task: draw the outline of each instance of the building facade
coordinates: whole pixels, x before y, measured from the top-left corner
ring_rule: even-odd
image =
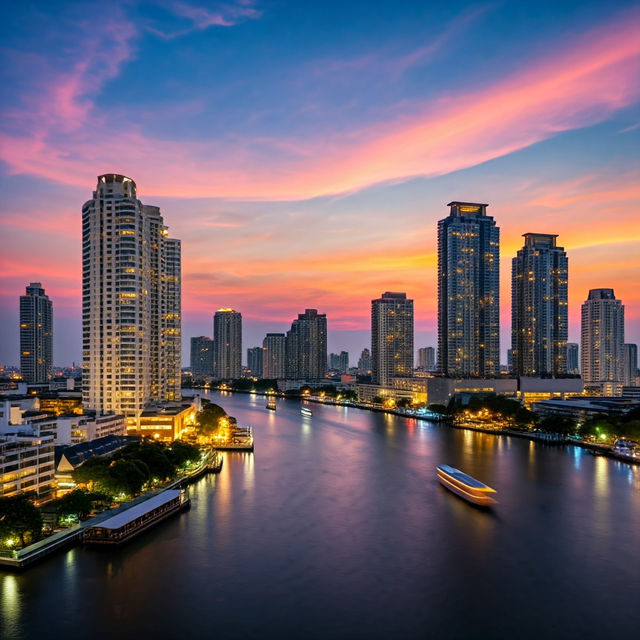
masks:
[[[440,373],[453,377],[491,377],[497,375],[500,369],[499,320],[499,229],[491,216],[486,213],[487,204],[449,202],[450,215],[438,222],[438,364]]]
[[[638,348],[636,344],[625,343],[624,346],[624,359],[623,382],[624,386],[629,387],[633,387],[637,385],[638,371]]]
[[[26,288],[26,294],[20,297],[20,309],[19,313],[20,331],[20,366],[23,380],[28,383],[39,383],[46,382],[52,378],[53,362],[53,310],[52,303],[42,287],[41,283],[31,283]]]
[[[213,376],[213,371],[214,352],[213,349],[213,340],[206,336],[201,336],[197,337],[192,337],[190,341],[190,369],[194,376],[200,375]]]
[[[358,375],[370,375],[372,365],[370,349],[366,348],[362,350],[358,363],[357,367],[358,371]]]
[[[214,377],[219,380],[238,379],[242,377],[242,314],[230,308],[218,309],[214,316],[213,328],[214,350]]]
[[[319,314],[316,309],[306,309],[304,314],[299,314],[297,319],[293,321],[291,328],[287,333],[285,346],[286,368],[286,378],[294,380],[306,380],[310,381],[323,379],[327,370],[327,321],[326,314]]]
[[[9,497],[28,492],[34,492],[38,500],[48,497],[52,492],[54,485],[55,466],[54,461],[54,436],[47,434],[37,437],[20,434],[0,436],[0,497]]]
[[[567,374],[579,375],[580,371],[579,358],[579,347],[578,343],[567,343]]]
[[[181,377],[181,310],[180,241],[169,238],[158,208],[144,205],[137,198],[135,181],[117,173],[99,176],[94,196],[82,208],[83,232],[83,407],[100,413],[120,413],[130,418],[138,418],[147,403],[179,400]]]
[[[286,335],[283,333],[268,333],[263,341],[262,351],[263,355],[263,377],[266,379],[284,379],[286,376]]]
[[[372,383],[378,385],[387,385],[392,378],[399,377],[411,377],[413,373],[414,351],[414,317],[413,300],[407,298],[405,293],[386,292],[378,299],[372,300],[371,304],[372,374]]]
[[[600,385],[606,395],[616,395],[621,387],[624,379],[624,307],[619,299],[615,299],[614,289],[593,289],[589,291],[588,298],[582,305],[581,340],[581,374],[585,385]]]
[[[568,259],[564,248],[557,246],[555,234],[526,233],[524,246],[512,260],[512,373],[516,376],[560,376],[567,374],[568,302]]]
[[[418,367],[426,371],[430,372],[436,370],[436,355],[435,348],[431,347],[424,347],[418,349]]]
[[[247,348],[247,367],[249,376],[253,377],[262,378],[263,376],[263,364],[264,360],[263,347],[257,347]]]

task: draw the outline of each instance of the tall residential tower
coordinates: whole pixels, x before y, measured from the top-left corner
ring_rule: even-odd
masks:
[[[516,376],[554,376],[567,374],[568,302],[568,258],[563,248],[557,246],[555,234],[526,233],[524,247],[518,251],[512,262],[512,373]]]
[[[52,378],[53,358],[52,359],[53,314],[52,303],[42,287],[41,283],[31,283],[26,288],[26,294],[20,297],[20,311],[19,315],[20,327],[20,361],[21,373],[24,381],[30,383],[46,382]]]
[[[286,336],[286,377],[292,379],[313,381],[323,379],[327,370],[327,321],[326,314],[319,314],[316,309],[306,309],[304,314],[299,314],[297,319],[293,321],[291,327]]]
[[[120,174],[100,175],[92,198],[82,207],[83,257],[83,404],[85,408],[102,413],[121,413],[131,418],[138,417],[147,403],[179,400],[181,383],[181,306],[180,241],[168,238],[168,230],[157,207],[143,205],[137,198],[135,181]]]
[[[192,337],[190,341],[190,365],[191,371],[194,376],[199,375],[213,376],[213,343],[212,339],[206,336],[200,336],[198,337]]]
[[[380,298],[371,301],[371,332],[372,346],[371,350],[372,364],[372,384],[386,385],[391,383],[391,379],[395,377],[411,377],[413,373],[414,351],[414,319],[413,300],[407,298],[405,293],[384,292]]]
[[[242,375],[242,314],[230,308],[222,308],[215,313],[213,327],[214,353],[214,377],[219,380],[234,379],[239,379]]]
[[[615,298],[614,289],[591,289],[582,307],[581,342],[581,374],[585,385],[600,386],[606,395],[616,395],[621,387],[624,379],[624,307],[621,301]]]
[[[460,202],[449,202],[450,215],[438,222],[438,369],[448,377],[491,377],[497,375],[500,369],[499,328],[499,229],[491,216],[486,213],[487,204]]]

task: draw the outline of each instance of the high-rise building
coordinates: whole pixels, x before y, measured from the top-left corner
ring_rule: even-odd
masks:
[[[347,373],[349,366],[349,355],[347,351],[342,351],[338,354],[332,352],[329,357],[329,369],[337,371],[341,373]]]
[[[638,373],[638,348],[636,344],[625,343],[624,346],[624,360],[623,383],[626,387],[636,386]]]
[[[371,354],[369,349],[366,348],[362,350],[357,366],[359,375],[366,375],[370,374],[372,366],[371,358]]]
[[[577,375],[580,373],[579,364],[579,347],[578,343],[567,343],[567,373]]]
[[[297,319],[293,321],[291,328],[287,333],[286,340],[286,377],[291,379],[306,380],[310,381],[323,379],[327,369],[327,321],[326,314],[319,314],[316,309],[306,309],[304,314],[299,314]]]
[[[607,395],[617,393],[617,386],[622,387],[624,363],[624,307],[621,301],[615,298],[614,289],[591,289],[582,307],[581,340],[581,374],[585,385],[600,385]]]
[[[449,202],[450,215],[438,222],[438,369],[448,377],[492,377],[498,374],[500,366],[499,331],[499,229],[491,216],[486,213],[487,204]]]
[[[191,371],[194,376],[201,375],[213,376],[213,340],[205,336],[198,337],[192,337],[190,343],[191,350],[190,355],[190,365]]]
[[[98,183],[92,199],[85,203],[82,209],[83,231],[83,406],[99,413],[116,412],[137,419],[147,403],[178,400],[181,396],[181,306],[180,241],[168,238],[168,230],[157,207],[144,205],[137,198],[135,181],[116,173],[98,176]]]
[[[46,382],[52,378],[53,359],[52,354],[53,330],[53,312],[52,303],[42,287],[41,283],[31,283],[26,288],[26,294],[20,297],[20,310],[19,314],[20,328],[20,359],[21,373],[24,381],[30,383]]]
[[[267,333],[263,343],[263,366],[264,378],[269,379],[284,379],[286,376],[286,337],[284,333]]]
[[[563,247],[557,246],[555,234],[525,233],[524,246],[512,260],[512,373],[516,376],[559,376],[567,373],[568,304],[568,259]]]
[[[252,377],[263,378],[263,348],[258,346],[247,349],[247,364],[248,374]]]
[[[435,348],[431,347],[424,347],[418,349],[418,367],[426,371],[434,371],[436,367],[436,357]]]
[[[413,300],[407,299],[405,293],[384,292],[379,299],[372,300],[371,304],[372,374],[372,384],[383,385],[390,384],[393,377],[411,377],[413,373],[414,345],[414,323]]]
[[[242,314],[230,308],[222,308],[215,312],[213,327],[214,351],[214,377],[219,380],[238,379],[242,376]]]

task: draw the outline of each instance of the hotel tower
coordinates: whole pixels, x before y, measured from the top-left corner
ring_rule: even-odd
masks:
[[[179,400],[181,396],[181,241],[169,237],[158,207],[144,205],[137,198],[135,182],[126,176],[115,174],[100,175],[92,198],[82,207],[83,263],[83,406],[101,413],[120,413],[135,420],[148,403]]]
[[[242,378],[242,314],[230,308],[221,308],[214,315],[213,331],[214,349],[214,377],[219,380],[230,380]]]
[[[448,377],[493,377],[499,373],[499,230],[491,216],[486,213],[487,204],[480,204],[454,201],[449,203],[450,215],[438,222],[438,369]]]

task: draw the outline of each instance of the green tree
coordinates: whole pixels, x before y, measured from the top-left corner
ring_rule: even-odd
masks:
[[[201,435],[207,436],[209,437],[216,434],[219,428],[219,422],[220,418],[227,417],[227,415],[223,408],[213,403],[205,403],[202,409],[196,416],[196,431]]]
[[[101,485],[108,478],[110,461],[105,458],[96,456],[89,459],[79,467],[73,470],[72,475],[73,479],[77,484],[90,485]]]
[[[566,416],[549,416],[538,422],[538,428],[544,431],[569,435],[575,434],[577,429],[577,424],[575,420]]]
[[[167,454],[175,467],[183,467],[188,463],[194,463],[199,461],[200,457],[200,449],[198,446],[190,444],[177,440],[172,443],[168,449]]]
[[[22,547],[29,543],[36,541],[41,535],[43,524],[42,515],[29,499],[28,495],[23,494],[17,496],[0,498],[0,543],[7,547],[6,541],[18,538]]]
[[[139,493],[146,480],[145,476],[138,466],[134,462],[127,460],[118,460],[110,466],[108,478],[106,482],[106,486],[110,493],[117,494],[123,493],[131,496]]]

